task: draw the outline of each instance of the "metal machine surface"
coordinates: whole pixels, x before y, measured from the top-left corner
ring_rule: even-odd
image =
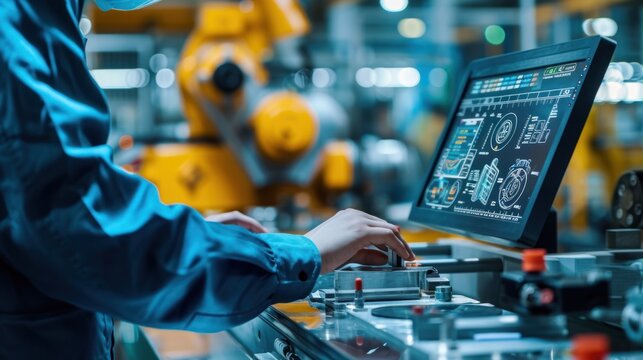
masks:
[[[374,300],[410,298],[415,299],[420,298],[423,290],[428,291],[427,284],[427,280],[431,275],[438,274],[434,268],[426,267],[419,268],[393,267],[383,269],[375,267],[349,267],[334,272],[334,292],[336,301],[350,301],[354,300],[354,283],[357,278],[361,279],[368,285],[364,289],[364,296],[365,300]]]
[[[482,356],[502,353],[508,344],[514,343],[511,353],[534,357],[546,354],[563,354],[566,341],[545,341],[536,339],[521,342],[518,347],[510,337],[504,341],[486,342],[484,348],[480,346],[480,339],[453,338],[440,340],[440,333],[442,325],[439,321],[431,325],[427,321],[423,324],[426,328],[422,332],[437,335],[431,340],[421,340],[413,334],[416,319],[393,319],[371,315],[371,310],[387,303],[373,303],[368,305],[366,312],[355,312],[351,306],[341,312],[324,312],[302,303],[284,306],[277,306],[264,313],[258,318],[234,330],[235,335],[239,338],[249,339],[244,345],[253,349],[255,355],[263,353],[275,353],[271,331],[283,341],[288,342],[294,354],[300,359],[417,359],[438,358],[447,354],[449,350],[441,347],[451,341],[458,342],[458,356]],[[510,324],[516,320],[515,315],[505,313],[492,317],[497,321],[483,320],[489,325],[488,329],[498,329],[503,323]],[[494,309],[485,304],[481,304],[465,297],[455,297],[452,308],[467,306],[471,308]],[[428,308],[445,306],[432,299],[428,298],[415,303],[398,302],[400,306],[421,305]],[[475,326],[475,318],[462,318],[454,326],[462,331],[465,327]],[[264,330],[260,339],[255,334]],[[283,334],[295,335],[290,337]]]
[[[578,285],[578,274],[588,270],[610,273],[615,277],[609,286],[610,307],[598,307],[591,312],[586,311],[583,297],[588,292],[568,292],[555,299],[556,311],[544,314],[508,311],[498,306],[505,291],[499,278],[502,273],[518,274],[522,260],[522,254],[466,240],[443,240],[439,244],[415,245],[415,251],[426,261],[431,260],[442,277],[448,278],[455,294],[450,300],[439,300],[435,292],[422,291],[421,297],[409,300],[366,301],[362,311],[354,301],[344,302],[320,298],[315,291],[309,299],[300,302],[273,306],[259,317],[230,331],[247,353],[258,358],[289,358],[275,348],[275,341],[288,344],[289,353],[303,359],[572,359],[573,337],[589,332],[600,332],[609,337],[615,359],[636,359],[642,348],[632,341],[640,341],[641,292],[626,294],[625,290],[641,283],[641,272],[631,266],[643,257],[643,252],[604,251],[589,253],[547,255],[545,259],[549,274]],[[451,268],[449,260],[454,258],[467,259],[474,263],[477,258],[498,258],[501,262],[500,270],[495,263],[477,264],[474,271]],[[321,276],[317,287],[321,289],[333,283],[336,274]],[[618,327],[623,323],[625,332]],[[601,293],[604,299],[609,294]],[[626,303],[626,311],[621,311]]]
[[[609,338],[614,352],[637,350],[640,341],[641,291],[626,292],[641,285],[641,252],[616,250],[579,254],[546,254],[534,248],[522,254],[517,249],[542,244],[543,236],[555,236],[555,232],[540,231],[547,219],[551,219],[550,206],[614,47],[614,42],[601,38],[590,38],[555,46],[478,61],[472,65],[453,111],[451,123],[446,128],[411,217],[422,224],[513,246],[506,248],[464,240],[443,241],[437,245],[415,245],[420,260],[412,262],[400,262],[393,258],[385,268],[348,267],[320,278],[317,289],[309,299],[300,303],[274,306],[256,319],[229,332],[256,358],[317,359],[467,359],[564,359],[579,351],[570,341],[574,335],[597,331]],[[496,216],[481,217],[453,210],[456,204],[461,207],[473,204]],[[441,279],[440,286],[429,286],[431,278]],[[628,341],[621,327],[625,321],[627,333],[634,342]],[[475,147],[479,138],[482,145]]]

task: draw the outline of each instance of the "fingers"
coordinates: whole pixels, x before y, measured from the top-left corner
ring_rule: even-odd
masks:
[[[265,233],[269,231],[263,226],[255,219],[237,211],[233,211],[235,212],[231,212],[213,215],[207,217],[206,220],[211,221],[218,222],[224,224],[233,225],[237,225],[245,228],[250,231],[257,233]]]
[[[356,209],[347,209],[347,211],[351,211],[367,219],[377,221],[389,223],[385,221],[385,220],[370,214]]]
[[[257,220],[250,218],[248,219],[240,219],[236,221],[236,224],[249,230],[256,233],[267,233],[268,229],[261,225]]]
[[[399,226],[394,225],[384,221],[366,220],[367,225],[374,227],[378,227],[388,229],[394,232],[395,235],[403,245],[408,253],[412,256],[409,260],[415,259],[415,255],[406,241],[401,237],[400,230]]]
[[[255,219],[243,214],[239,213],[235,215],[234,223],[256,233],[265,233],[269,231],[263,226]]]
[[[374,227],[380,227],[389,229],[394,231],[398,231],[398,226],[394,225],[382,220],[377,220],[367,219],[363,221],[368,225]]]
[[[379,251],[371,249],[360,249],[348,262],[361,264],[366,265],[383,265],[387,263],[388,259],[387,255]]]
[[[366,240],[371,244],[376,245],[384,245],[390,248],[394,251],[405,260],[411,260],[415,258],[413,254],[409,249],[408,251],[405,243],[399,236],[395,231],[386,228],[376,227],[370,227],[366,236]]]
[[[372,245],[378,248],[380,250],[386,252],[388,251],[388,248],[384,245]]]
[[[257,233],[266,233],[269,231],[262,225],[257,220],[245,215],[243,215],[233,220],[230,224],[238,225],[251,231]]]
[[[402,237],[399,231],[399,226],[398,229],[396,233],[397,234],[399,239],[406,249],[410,255],[411,256],[407,259],[405,260],[415,260],[416,258],[414,253],[410,246]]]
[[[340,213],[350,217],[359,217],[369,226],[375,228],[380,228],[388,230],[389,232],[393,232],[393,234],[398,240],[394,243],[399,243],[404,247],[404,251],[395,251],[401,256],[407,260],[414,260],[415,256],[409,245],[403,239],[401,235],[399,226],[394,225],[382,219],[356,209],[346,209],[340,212]],[[389,246],[389,244],[372,244],[378,246]],[[408,254],[408,256],[404,256],[404,254]],[[391,246],[394,250],[396,249]]]

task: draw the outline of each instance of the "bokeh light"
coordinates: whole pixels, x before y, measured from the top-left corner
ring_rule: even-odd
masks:
[[[398,31],[403,37],[410,38],[419,38],[423,36],[426,31],[426,27],[425,23],[421,19],[415,18],[406,18],[401,20],[398,24]]]
[[[504,41],[506,36],[505,31],[501,26],[495,25],[490,25],[485,28],[484,34],[486,41],[493,45],[501,45]]]
[[[380,4],[383,9],[389,12],[399,12],[405,10],[408,6],[408,0],[380,0]]]

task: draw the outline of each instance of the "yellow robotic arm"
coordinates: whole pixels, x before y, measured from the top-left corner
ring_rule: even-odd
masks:
[[[234,3],[213,1],[203,4],[198,11],[197,23],[185,46],[177,69],[179,86],[189,129],[189,143],[163,153],[152,149],[140,173],[157,184],[164,200],[168,202],[182,202],[195,206],[201,210],[225,210],[256,205],[274,205],[274,201],[282,195],[274,192],[312,192],[313,183],[333,192],[348,190],[353,181],[352,154],[349,147],[337,143],[336,139],[345,136],[347,131],[346,115],[339,105],[331,106],[309,94],[302,94],[269,86],[268,72],[263,64],[277,42],[307,33],[310,27],[307,17],[296,0],[249,0]],[[171,170],[164,166],[162,172],[145,164],[172,164],[180,173],[176,176],[167,176]],[[167,159],[170,153],[172,161],[149,161]]]
[[[191,137],[218,136],[218,127],[227,127],[231,119],[240,112],[251,120],[248,125],[254,128],[257,146],[264,156],[279,163],[287,162],[303,154],[315,143],[317,132],[317,122],[313,112],[298,94],[290,92],[282,92],[274,94],[258,94],[258,90],[265,86],[268,78],[262,60],[270,54],[271,46],[279,39],[306,34],[309,29],[309,24],[302,10],[295,1],[262,0],[257,2],[247,1],[239,4],[225,3],[207,3],[200,9],[198,23],[185,48],[178,69],[180,86]],[[262,96],[250,114],[247,107],[252,100],[247,96]],[[199,100],[201,98],[215,107],[209,111]]]

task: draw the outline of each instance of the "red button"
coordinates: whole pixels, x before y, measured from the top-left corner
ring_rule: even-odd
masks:
[[[357,291],[361,291],[363,288],[363,283],[361,278],[355,278],[355,290]]]
[[[595,333],[588,333],[575,336],[572,341],[572,355],[575,360],[603,360],[608,357],[610,348],[609,339],[606,335]]]
[[[523,251],[523,255],[522,270],[525,272],[542,272],[546,270],[545,261],[546,250],[542,249],[529,249]]]

